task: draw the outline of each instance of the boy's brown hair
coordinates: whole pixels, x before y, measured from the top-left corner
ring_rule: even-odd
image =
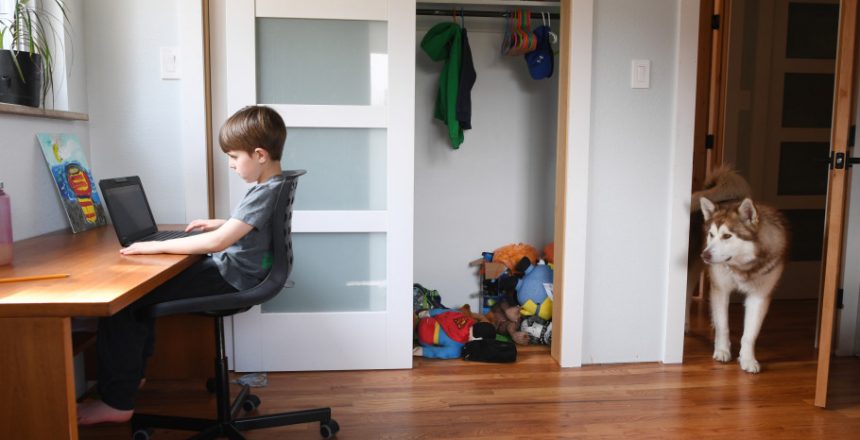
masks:
[[[257,148],[262,148],[268,152],[272,160],[280,160],[287,134],[286,128],[282,118],[275,110],[266,106],[247,106],[235,113],[226,120],[219,133],[219,141],[222,151],[226,153],[232,151],[244,151],[250,155]]]

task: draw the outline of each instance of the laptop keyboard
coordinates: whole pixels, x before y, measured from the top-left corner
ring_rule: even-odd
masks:
[[[184,237],[192,235],[196,235],[199,231],[184,232],[186,231],[159,231],[147,237],[142,240],[149,241],[165,241],[171,239]]]

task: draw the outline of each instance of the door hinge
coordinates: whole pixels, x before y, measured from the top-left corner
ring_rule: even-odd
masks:
[[[715,141],[715,136],[712,134],[707,134],[705,138],[705,148],[708,149],[713,149]]]
[[[847,142],[848,147],[853,147],[855,143],[855,139],[856,125],[851,125],[850,129],[849,130],[849,134]]]
[[[718,30],[720,29],[721,19],[720,15],[716,14],[713,14],[711,20],[711,26],[713,30]]]
[[[842,309],[844,308],[843,299],[844,293],[844,289],[840,288],[837,290],[836,303],[836,308],[838,309]]]

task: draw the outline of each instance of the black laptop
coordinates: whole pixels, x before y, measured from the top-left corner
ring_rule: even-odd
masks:
[[[187,232],[181,231],[159,231],[155,222],[140,180],[138,176],[125,177],[99,180],[99,186],[121,246],[126,246],[139,241],[160,241],[192,235],[199,233],[198,231]]]

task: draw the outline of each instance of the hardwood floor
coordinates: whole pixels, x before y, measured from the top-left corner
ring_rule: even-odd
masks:
[[[824,410],[812,406],[816,361],[813,347],[816,301],[780,301],[773,304],[758,344],[758,356],[764,367],[762,374],[752,375],[742,372],[736,362],[721,364],[710,359],[712,349],[706,304],[694,304],[693,329],[685,340],[685,361],[683,365],[641,364],[591,365],[576,369],[560,369],[550,358],[546,347],[528,347],[520,351],[516,364],[499,365],[450,360],[416,359],[414,370],[348,372],[270,373],[268,387],[255,391],[262,399],[261,413],[330,406],[341,427],[339,439],[546,439],[550,438],[707,439],[860,439],[860,358],[835,359],[830,409]],[[197,382],[148,382],[138,401],[142,411],[209,417],[214,407],[212,399]],[[319,439],[317,424],[250,432],[248,439]],[[81,429],[82,439],[128,438],[128,426],[104,426]],[[731,314],[733,352],[737,352],[743,306],[733,304]],[[188,438],[189,433],[158,431],[154,439]]]

